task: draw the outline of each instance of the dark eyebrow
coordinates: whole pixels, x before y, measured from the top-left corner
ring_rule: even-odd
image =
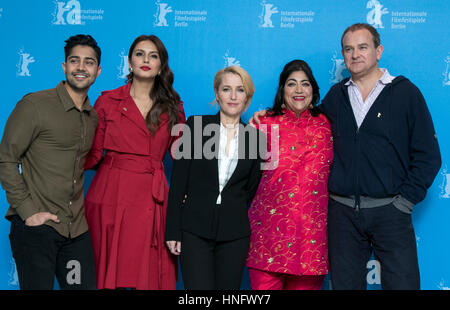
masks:
[[[157,50],[151,50],[150,52],[151,54],[155,53],[159,54]],[[141,51],[142,52],[146,52],[142,49],[136,49],[135,52]]]
[[[73,59],[81,59],[81,57],[80,56],[72,55],[70,56],[68,56],[68,60]],[[91,60],[97,63],[97,59],[92,57],[85,57],[85,59],[90,60]]]
[[[305,80],[301,80],[300,83],[306,82],[310,83],[309,79],[303,79]],[[292,80],[292,81],[297,82],[297,80],[293,78],[288,79],[286,82],[288,82]]]

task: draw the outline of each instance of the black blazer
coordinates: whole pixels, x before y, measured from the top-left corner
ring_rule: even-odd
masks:
[[[246,126],[244,130],[239,130],[239,150],[240,154],[236,168],[221,193],[221,205],[217,207],[216,202],[219,192],[218,169],[218,143],[221,133],[213,131],[211,135],[202,135],[200,147],[213,150],[214,158],[205,158],[205,154],[197,152],[198,159],[193,157],[195,152],[194,147],[195,133],[202,132],[210,124],[220,125],[220,118],[219,113],[215,115],[192,116],[186,121],[186,125],[190,130],[191,151],[183,153],[191,155],[190,159],[174,159],[168,202],[165,240],[181,241],[181,232],[186,231],[202,237],[219,241],[232,240],[249,236],[251,232],[248,217],[248,207],[256,192],[262,174],[261,165],[265,157],[266,143],[266,136],[254,127]],[[214,237],[214,208],[219,208],[219,219],[220,225]],[[178,139],[177,149],[181,152],[186,151],[187,143],[181,143]],[[189,138],[187,133],[183,132],[182,138]],[[216,147],[211,147],[213,140]],[[252,135],[254,139],[249,139]]]

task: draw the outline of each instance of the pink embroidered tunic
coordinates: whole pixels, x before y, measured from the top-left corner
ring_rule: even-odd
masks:
[[[272,170],[265,170],[254,199],[249,210],[249,216],[252,233],[247,265],[249,267],[272,272],[296,275],[323,275],[328,273],[327,209],[328,203],[328,194],[327,185],[330,165],[333,157],[330,123],[323,114],[313,118],[308,109],[298,116],[293,112],[289,110],[284,110],[284,115],[273,117],[265,117],[261,118],[260,130],[266,132],[268,143],[275,138],[274,134],[278,128],[279,142],[279,158],[271,157],[270,161],[276,168]]]

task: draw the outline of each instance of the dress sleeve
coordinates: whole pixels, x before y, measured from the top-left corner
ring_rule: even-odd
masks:
[[[305,168],[303,172],[304,174],[303,180],[304,180],[303,186],[308,189],[308,193],[310,194],[310,200],[322,206],[326,206],[328,202],[328,191],[327,187],[330,169],[333,157],[333,145],[330,124],[324,115],[319,115],[322,119],[314,130],[314,135],[311,140],[308,141],[308,154],[305,158]]]
[[[268,116],[260,117],[260,124],[255,124],[255,127],[258,129],[259,135],[263,135],[266,146],[259,145],[260,148],[265,146],[264,152],[264,156],[260,163],[262,166],[262,170],[270,170],[275,169],[274,162],[278,160],[279,154],[279,141],[278,143],[279,135],[279,128],[278,124],[274,123],[272,118]]]
[[[256,160],[253,160],[253,164],[252,167],[247,184],[247,189],[248,197],[247,201],[248,205],[250,205],[255,195],[259,185],[262,175],[262,171],[264,167],[263,163],[266,159],[267,149],[267,137],[265,133],[257,129],[257,134],[258,138],[257,143],[258,151]]]
[[[97,100],[94,106],[94,108],[98,115],[98,123],[95,134],[93,142],[91,149],[86,158],[84,168],[85,170],[94,169],[99,162],[102,158],[104,151],[104,144],[106,125],[105,114],[106,116],[105,105],[105,98],[102,94]]]

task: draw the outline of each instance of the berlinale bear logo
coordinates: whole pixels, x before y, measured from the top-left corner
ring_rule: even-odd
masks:
[[[171,12],[173,12],[171,7],[166,3],[162,3],[158,0],[156,3],[157,9],[157,11],[155,15],[154,15],[156,19],[155,20],[154,25],[160,27],[164,26],[165,27],[169,26],[168,25],[166,18],[166,15]]]
[[[30,63],[34,63],[35,61],[34,57],[33,57],[28,53],[24,52],[22,48],[18,53],[20,57],[19,63],[17,64],[18,72],[17,71],[17,76],[31,76],[28,66]]]
[[[66,2],[55,1],[56,7],[55,13],[53,14],[54,18],[53,24],[56,25],[67,25],[65,24],[74,25],[82,25],[81,18],[81,6],[79,1],[75,0],[71,0],[66,3]],[[64,16],[65,12],[67,14]]]
[[[377,0],[371,0],[367,2],[366,8],[372,8],[367,15],[367,22],[376,28],[384,28],[381,19],[382,15],[389,13],[387,10],[387,8],[383,8],[383,5]]]
[[[259,17],[261,21],[260,26],[260,27],[265,28],[274,28],[271,18],[272,14],[278,13],[278,9],[272,4],[268,3],[267,4],[265,0],[260,3],[262,5],[263,9],[262,8],[262,13]]]

